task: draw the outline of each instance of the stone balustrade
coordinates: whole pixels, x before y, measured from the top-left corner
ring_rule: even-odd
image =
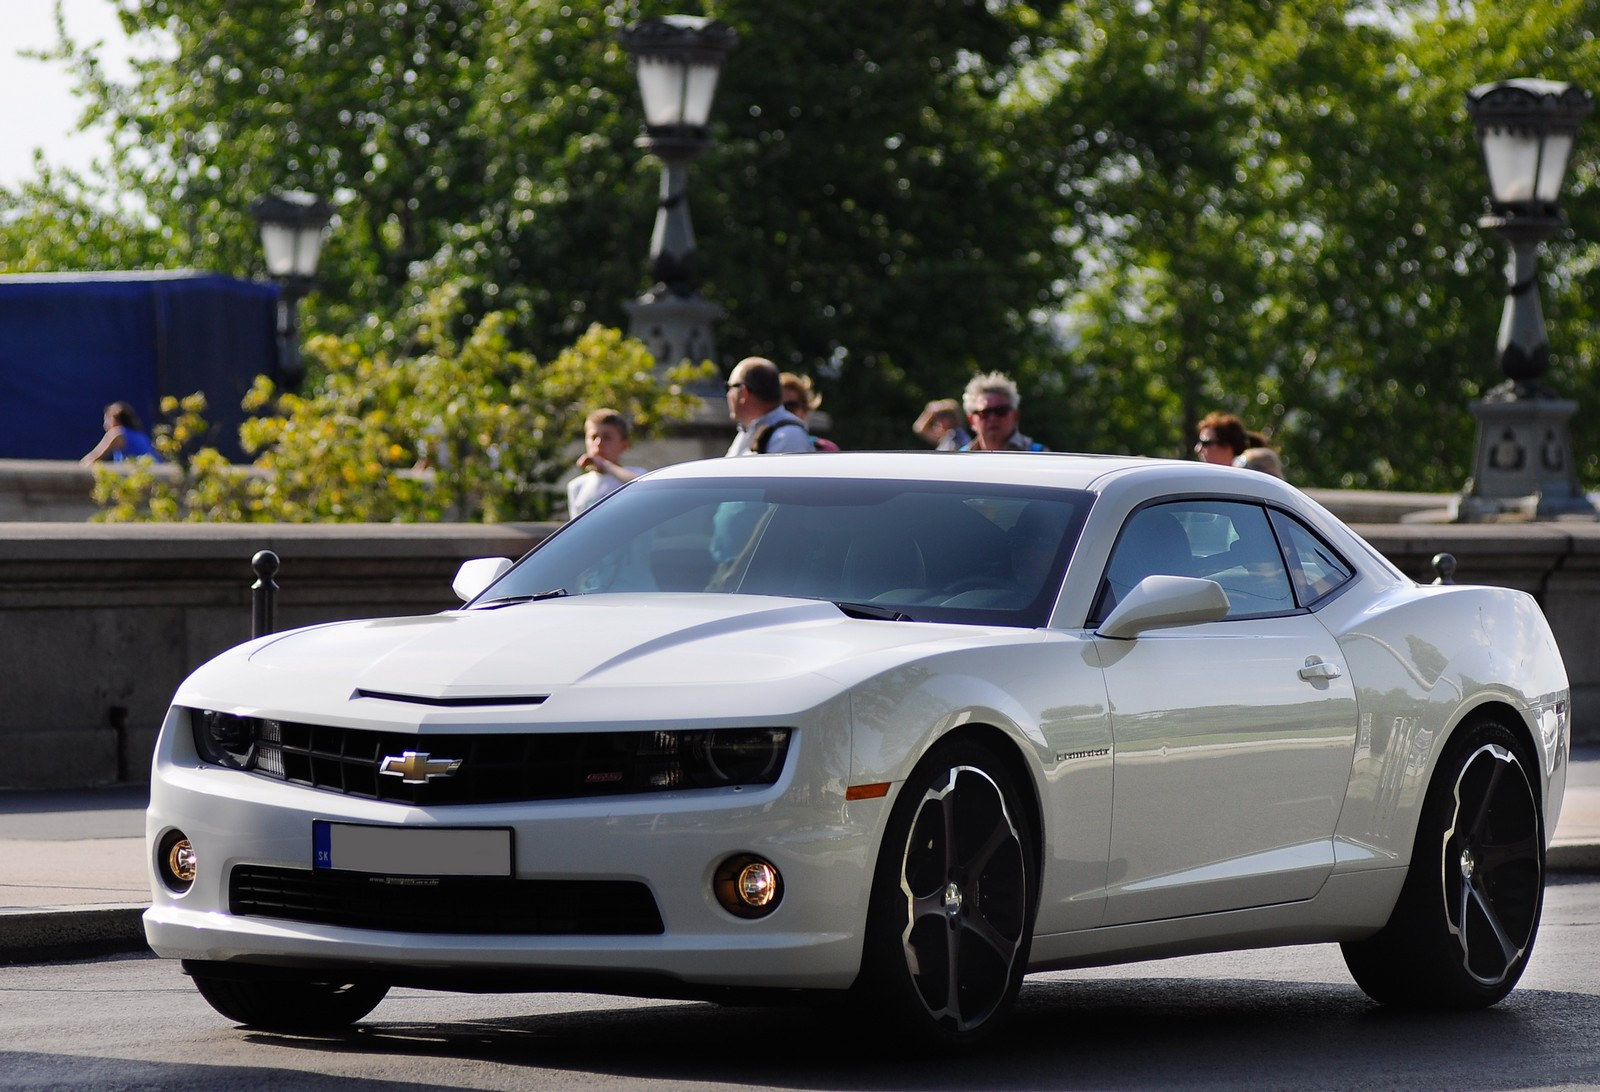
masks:
[[[155,734],[175,687],[200,662],[250,636],[252,555],[267,548],[281,557],[275,618],[279,629],[336,619],[436,612],[456,605],[449,584],[461,561],[478,556],[519,556],[550,533],[555,524],[479,525],[92,524],[81,515],[41,523],[40,511],[68,512],[70,496],[86,507],[89,472],[70,463],[27,466],[30,521],[0,520],[0,689],[7,715],[0,719],[0,788],[47,788],[146,780]],[[1478,525],[1393,522],[1440,505],[1434,495],[1315,493],[1320,501],[1349,518],[1384,521],[1355,524],[1372,545],[1419,581],[1432,580],[1435,554],[1454,554],[1456,582],[1514,586],[1536,595],[1552,624],[1572,679],[1577,733],[1585,742],[1600,742],[1600,524],[1581,522]],[[15,462],[0,461],[0,497],[4,497]]]
[[[154,738],[175,687],[196,665],[251,636],[252,555],[265,548],[279,555],[276,629],[338,619],[430,613],[458,605],[449,585],[461,561],[478,556],[520,556],[551,531],[551,524],[501,525],[72,524],[0,522],[0,653],[6,714],[0,721],[0,788],[45,788],[146,780]]]

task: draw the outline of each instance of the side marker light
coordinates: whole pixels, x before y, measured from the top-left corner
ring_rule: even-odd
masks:
[[[846,801],[883,798],[887,796],[890,786],[889,782],[858,785],[847,786],[846,795]]]

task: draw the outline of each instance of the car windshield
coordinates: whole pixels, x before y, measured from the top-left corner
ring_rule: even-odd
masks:
[[[1066,490],[910,481],[740,478],[721,481],[638,481],[604,501],[545,541],[471,604],[477,608],[554,596],[643,591],[766,595],[828,600],[860,617],[1036,627],[1046,623],[1089,505],[1089,494]]]

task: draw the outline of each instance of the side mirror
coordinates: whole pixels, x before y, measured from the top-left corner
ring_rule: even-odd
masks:
[[[1101,637],[1130,639],[1147,630],[1213,621],[1226,617],[1230,607],[1226,592],[1213,580],[1166,575],[1152,575],[1141,580],[1111,612],[1095,632]]]
[[[470,559],[462,564],[452,583],[452,589],[463,602],[469,602],[483,591],[512,567],[513,563],[510,559],[502,557]]]

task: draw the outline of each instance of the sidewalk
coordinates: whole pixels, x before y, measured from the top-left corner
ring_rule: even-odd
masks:
[[[57,792],[0,792],[0,925],[0,964],[41,961],[145,950],[141,916],[149,901],[143,832],[147,785]],[[1600,745],[1575,748],[1564,804],[1547,861],[1551,873],[1600,873]]]
[[[80,957],[144,949],[141,915],[151,899],[144,864],[143,812],[148,800],[148,785],[55,792],[33,791],[0,792],[0,923],[0,964]]]

